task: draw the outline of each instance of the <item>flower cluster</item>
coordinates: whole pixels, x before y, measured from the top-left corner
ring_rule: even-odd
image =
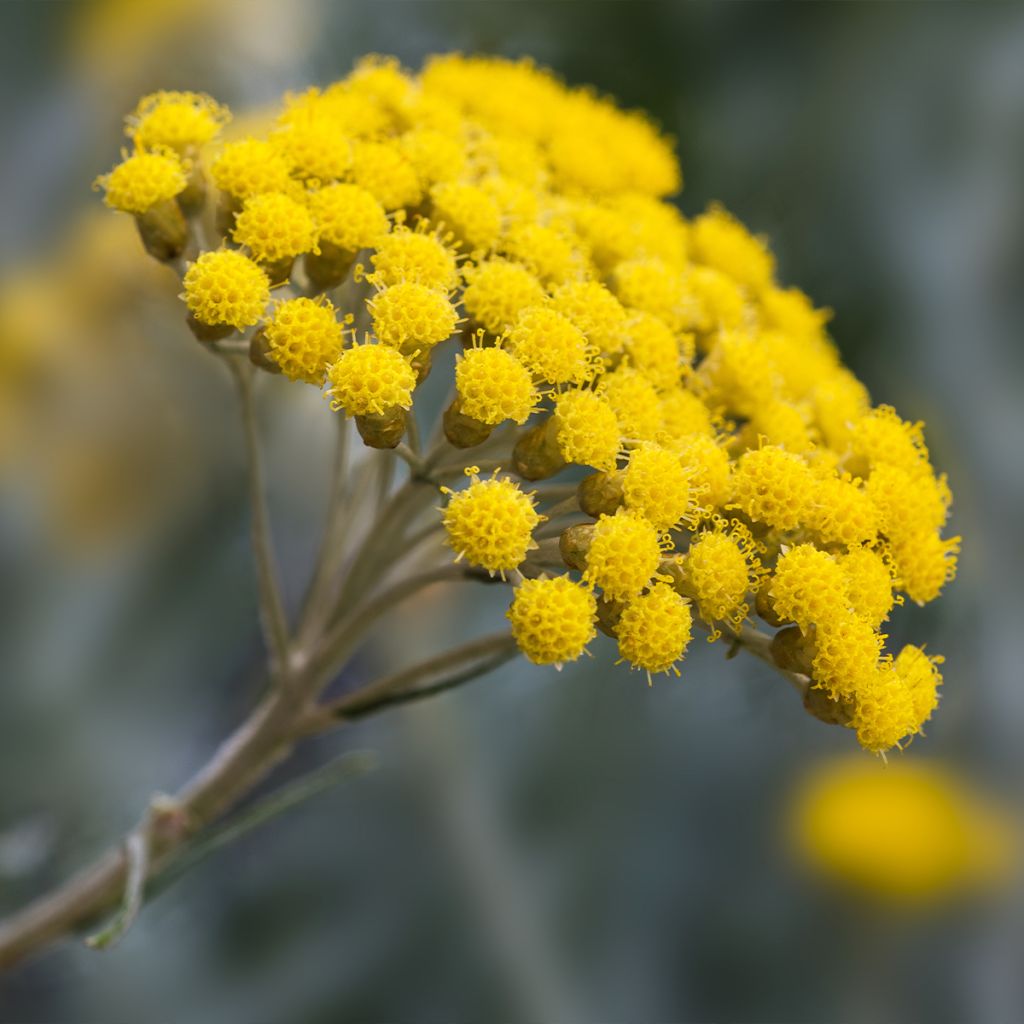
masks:
[[[883,626],[896,603],[932,601],[954,575],[959,539],[943,536],[952,494],[932,467],[921,426],[871,402],[864,386],[844,367],[826,329],[829,316],[798,290],[779,285],[770,247],[717,204],[689,220],[668,199],[682,184],[673,147],[649,120],[587,89],[571,88],[530,62],[445,54],[412,75],[391,58],[369,57],[338,83],[286,96],[265,137],[216,142],[228,112],[207,97],[169,92],[145,98],[127,125],[136,150],[101,181],[109,204],[135,215],[148,250],[182,269],[185,304],[196,336],[212,345],[248,331],[254,363],[326,390],[332,409],[354,418],[367,446],[400,449],[423,474],[463,449],[506,470],[448,494],[442,524],[458,557],[515,585],[508,617],[521,651],[534,662],[560,664],[578,658],[599,629],[616,640],[621,659],[646,673],[677,672],[695,626],[742,643],[752,612],[775,630],[777,664],[808,679],[808,709],[852,727],[864,748],[883,752],[918,733],[936,705],[940,659],[908,646],[896,658],[885,652]],[[444,451],[420,453],[411,414],[419,389],[436,365],[454,376],[453,397],[442,419]],[[563,473],[575,495],[544,508],[548,483],[528,495],[518,481],[546,481]],[[453,368],[438,355],[443,347],[458,349]]]

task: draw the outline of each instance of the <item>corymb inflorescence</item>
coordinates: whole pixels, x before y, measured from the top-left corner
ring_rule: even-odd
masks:
[[[146,249],[181,275],[183,312],[196,338],[223,357],[323,390],[325,412],[353,419],[367,447],[393,450],[410,465],[407,487],[428,487],[439,508],[404,497],[384,524],[393,558],[376,576],[402,579],[409,551],[425,558],[428,538],[440,570],[512,588],[504,640],[536,663],[562,665],[583,656],[599,631],[617,643],[619,659],[647,674],[678,673],[695,630],[771,661],[803,689],[809,712],[852,729],[865,749],[882,753],[919,733],[937,706],[941,657],[915,646],[887,650],[887,621],[904,603],[933,601],[955,574],[959,541],[945,530],[952,498],[946,478],[933,468],[922,425],[872,401],[864,385],[844,366],[826,328],[831,314],[779,280],[770,245],[718,204],[688,219],[672,201],[683,180],[673,146],[650,119],[525,61],[443,54],[413,73],[389,58],[369,57],[338,82],[286,96],[260,136],[234,131],[228,109],[201,93],[161,92],[143,98],[129,117],[122,160],[98,181],[108,205],[135,218]],[[358,593],[375,579],[366,557],[354,552],[355,579],[338,592]],[[351,516],[364,495],[353,492],[343,505]]]

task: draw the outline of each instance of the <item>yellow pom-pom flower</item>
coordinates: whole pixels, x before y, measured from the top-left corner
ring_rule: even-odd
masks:
[[[410,354],[414,351],[428,349],[447,339],[453,332],[458,322],[457,312],[445,292],[412,282],[402,282],[378,292],[367,304],[372,316],[375,334],[382,343],[399,348]]]
[[[735,506],[752,518],[780,530],[791,530],[801,524],[814,499],[815,481],[809,468],[800,457],[775,446],[767,446],[744,453],[739,460],[732,479]]]
[[[832,474],[819,481],[808,516],[808,525],[817,532],[824,543],[843,545],[851,548],[873,542],[877,536],[879,523],[877,507],[868,494],[848,475]]]
[[[428,186],[441,181],[449,181],[462,175],[467,163],[467,155],[465,147],[460,140],[440,131],[425,127],[418,127],[404,134],[399,140],[399,148],[401,153],[414,169],[420,182]]]
[[[819,624],[815,634],[812,670],[814,683],[826,690],[833,699],[853,697],[874,684],[879,670],[883,638],[866,620],[850,611],[841,614],[831,613],[824,624]]]
[[[548,285],[557,284],[580,275],[584,265],[582,254],[563,234],[551,227],[533,223],[524,223],[513,227],[506,234],[501,245],[502,250],[510,257],[522,263]]]
[[[884,753],[918,732],[921,726],[909,689],[896,671],[890,666],[885,666],[876,671],[872,679],[858,687],[851,724],[856,730],[858,743],[866,750],[873,753]]]
[[[709,625],[724,620],[737,630],[749,611],[747,596],[758,580],[760,566],[751,541],[736,524],[732,531],[717,529],[702,532],[694,539],[682,560],[682,569],[688,592],[692,593],[701,617]]]
[[[581,656],[596,633],[595,624],[597,610],[595,597],[589,589],[574,582],[567,576],[552,578],[525,579],[516,589],[513,600],[507,614],[513,636],[523,654],[533,663],[561,665],[575,660]]]
[[[525,422],[535,408],[538,396],[529,372],[514,355],[499,347],[480,347],[470,349],[460,356],[456,365],[455,380],[463,414],[492,427],[508,419],[520,424]]]
[[[692,638],[692,615],[689,603],[665,583],[655,583],[647,592],[628,601],[616,625],[619,654],[633,667],[645,671],[648,675],[666,672],[678,673],[677,662],[682,659]]]
[[[762,239],[752,236],[745,227],[722,207],[713,205],[708,211],[695,219],[691,229],[691,242],[695,261],[719,270],[754,291],[759,292],[770,285],[774,272],[774,260]]]
[[[404,229],[397,229],[380,240],[371,259],[374,270],[374,279],[384,287],[406,282],[412,282],[443,291],[451,290],[458,282],[457,266],[453,252],[435,235]]]
[[[271,142],[293,170],[296,175],[306,181],[331,182],[345,177],[353,162],[352,147],[349,138],[339,132],[331,119],[321,114],[312,114],[308,116],[294,118],[271,135]]]
[[[167,146],[179,151],[204,145],[214,139],[230,118],[230,112],[206,94],[191,92],[161,91],[142,97],[133,114],[128,117],[127,134],[133,138],[136,146],[143,150],[158,146]]]
[[[481,251],[493,248],[500,234],[502,221],[500,207],[484,188],[472,184],[455,182],[445,182],[434,187],[431,194],[434,221],[452,233],[465,249],[473,251]]]
[[[901,588],[911,600],[921,606],[937,598],[944,586],[955,578],[960,544],[960,537],[944,539],[936,532],[926,530],[893,539],[889,547]]]
[[[907,422],[901,419],[891,406],[879,406],[857,420],[851,428],[851,444],[854,453],[866,461],[872,467],[880,463],[898,467],[912,474],[929,471],[928,453],[923,436],[923,424]]]
[[[666,395],[672,394],[679,385],[682,366],[688,365],[693,356],[693,335],[683,334],[678,338],[663,321],[654,315],[640,311],[632,311],[628,322],[625,346],[633,366],[663,395],[662,400],[663,408]],[[695,432],[688,428],[679,433]]]
[[[158,204],[173,199],[186,189],[188,178],[186,166],[172,149],[162,148],[151,151],[139,151],[127,157],[110,172],[96,180],[96,185],[105,188],[105,204],[115,209],[135,214],[142,214]]]
[[[510,349],[538,380],[553,384],[582,384],[591,378],[595,371],[592,350],[583,333],[567,318],[553,309],[534,305],[525,309],[520,313],[508,335]]]
[[[675,444],[683,463],[692,473],[694,488],[700,492],[702,504],[709,507],[724,507],[732,498],[733,491],[731,463],[726,450],[712,437],[705,434],[692,434],[681,438]]]
[[[502,259],[492,259],[479,262],[466,270],[467,283],[463,295],[463,303],[472,320],[493,334],[500,334],[514,323],[523,309],[543,304],[546,296],[543,287],[534,274],[520,264]]]
[[[617,419],[610,405],[600,396],[589,390],[572,390],[559,395],[555,400],[554,419],[559,450],[566,462],[580,464],[604,471],[614,470],[621,445]]]
[[[638,513],[620,508],[612,515],[601,516],[595,524],[586,559],[585,581],[602,588],[606,596],[614,600],[628,600],[638,595],[650,582],[657,572],[662,554],[660,536],[654,526]]]
[[[622,436],[631,441],[655,441],[664,430],[659,396],[651,383],[639,372],[624,362],[615,370],[604,375],[599,381],[598,390],[615,412]]]
[[[243,199],[249,196],[272,191],[288,191],[292,186],[291,163],[275,146],[264,140],[249,138],[225,144],[211,165],[211,176],[220,189],[236,199]]]
[[[938,689],[943,681],[939,667],[944,661],[943,656],[928,656],[922,648],[909,644],[904,646],[893,662],[893,668],[907,689],[914,706],[914,714],[919,727],[928,721],[939,703]]]
[[[270,298],[270,283],[265,272],[253,260],[234,250],[222,249],[204,253],[193,263],[189,265],[183,280],[185,290],[183,296],[190,311],[199,322],[208,325],[229,325],[240,331],[259,322]]]
[[[795,622],[806,633],[815,625],[823,626],[848,613],[850,600],[846,587],[846,577],[841,567],[831,555],[808,544],[800,544],[786,550],[778,559],[769,591],[776,614],[785,620]]]
[[[328,369],[328,394],[334,411],[343,410],[350,416],[381,415],[396,408],[407,410],[411,408],[413,391],[416,385],[416,375],[406,358],[397,349],[381,344],[362,344],[346,349]]]
[[[894,582],[891,567],[884,557],[870,547],[855,547],[837,559],[845,577],[846,591],[853,609],[877,629],[887,619],[895,603],[893,588]]]
[[[267,192],[247,198],[236,219],[233,235],[236,242],[245,246],[257,262],[274,263],[289,260],[305,252],[317,251],[317,228],[307,207],[284,193]]]
[[[338,358],[343,345],[343,329],[336,317],[336,311],[329,301],[302,297],[283,301],[276,305],[264,328],[269,356],[289,379],[319,385],[323,383],[328,366]]]
[[[345,183],[335,183],[312,192],[309,197],[309,206],[318,226],[321,240],[343,251],[354,253],[365,247],[377,246],[388,233],[389,223],[384,208],[372,194],[359,186]]]
[[[950,500],[950,493],[944,477],[937,478],[930,472],[911,473],[904,469],[887,463],[874,465],[864,489],[878,512],[879,530],[891,540],[913,536],[925,532],[937,532],[946,521]]]
[[[692,472],[684,467],[677,453],[653,444],[644,444],[632,450],[623,478],[623,494],[626,506],[642,515],[658,530],[670,530],[689,520],[696,505],[692,482]]]
[[[622,351],[627,335],[627,315],[618,299],[604,286],[596,281],[571,281],[559,287],[554,294],[553,307],[570,319],[587,337],[592,344],[604,353],[612,354]]]
[[[711,438],[714,434],[714,429],[711,412],[701,398],[680,386],[674,386],[660,397],[661,415],[663,425],[668,437],[674,441],[679,441],[691,435],[704,435]],[[645,371],[641,362],[637,362],[638,368],[657,386],[650,372]]]
[[[358,142],[353,149],[351,176],[354,183],[372,193],[388,211],[414,206],[420,201],[422,193],[421,184],[412,165],[402,154],[398,147],[384,142]]]
[[[613,288],[620,302],[625,306],[644,311],[657,317],[673,330],[680,330],[692,321],[692,302],[688,302],[681,272],[658,258],[639,258],[618,263],[613,274]]]
[[[531,496],[523,492],[512,480],[497,477],[484,480],[475,479],[465,490],[453,492],[442,516],[448,544],[461,558],[492,573],[503,573],[516,568],[524,561],[530,548],[536,546],[532,537],[533,531],[544,518],[536,512]]]

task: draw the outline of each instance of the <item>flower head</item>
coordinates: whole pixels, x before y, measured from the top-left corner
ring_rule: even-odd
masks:
[[[127,157],[110,172],[96,180],[96,185],[104,187],[106,204],[112,208],[135,214],[143,213],[160,203],[172,199],[184,191],[188,183],[186,167],[174,151],[166,148],[158,148],[151,151],[138,151]]]
[[[209,325],[230,325],[240,330],[258,323],[262,317],[270,296],[270,283],[265,272],[252,260],[238,252],[228,248],[204,253],[189,267],[184,277],[184,298],[189,309],[199,322]]]
[[[676,664],[684,655],[692,637],[692,616],[689,603],[665,583],[655,583],[647,592],[629,601],[623,610],[616,627],[619,653],[632,666],[650,674],[673,671],[678,674]]]
[[[513,635],[520,649],[529,660],[537,664],[561,664],[578,659],[595,635],[596,599],[590,590],[563,576],[552,578],[526,579],[518,586],[507,614]]]
[[[128,117],[127,132],[138,148],[145,150],[157,146],[165,146],[181,151],[189,147],[202,146],[215,138],[231,116],[229,111],[206,94],[191,92],[161,91],[142,97],[133,114]]]
[[[585,580],[601,588],[606,596],[614,600],[628,600],[639,595],[657,573],[662,555],[659,533],[652,524],[636,512],[620,509],[615,514],[602,516],[596,522],[586,560]]]
[[[456,367],[455,379],[463,413],[487,425],[494,426],[506,420],[521,423],[525,422],[537,404],[537,393],[528,370],[514,355],[499,347],[476,347],[468,350],[459,357]]]
[[[408,361],[397,349],[384,345],[362,344],[346,349],[328,369],[328,392],[333,410],[345,410],[348,416],[381,415],[395,408],[408,409],[412,407],[412,394],[416,384],[416,376]]]
[[[236,220],[233,235],[236,242],[247,247],[253,258],[259,262],[273,263],[293,258],[303,253],[317,250],[317,229],[308,208],[286,194],[278,192],[265,192],[247,198]]]
[[[336,311],[329,301],[300,297],[282,301],[276,305],[264,328],[268,346],[269,356],[289,379],[319,385],[323,383],[328,366],[339,357],[343,343],[343,329],[336,316]]]

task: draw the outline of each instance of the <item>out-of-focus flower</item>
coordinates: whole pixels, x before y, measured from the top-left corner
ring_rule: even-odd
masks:
[[[1019,845],[1018,825],[1001,809],[940,763],[921,760],[890,762],[887,767],[876,762],[844,758],[819,765],[809,772],[791,804],[792,839],[801,861],[828,878],[892,904],[906,906],[930,904],[959,893],[1007,879]]]

